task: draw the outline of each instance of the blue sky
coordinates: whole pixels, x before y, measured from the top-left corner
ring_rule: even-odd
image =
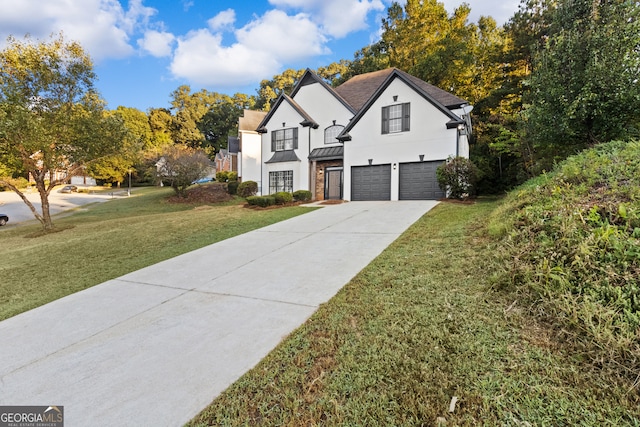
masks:
[[[317,68],[342,59],[351,59],[356,51],[377,39],[381,20],[392,0],[86,0],[0,0],[0,48],[4,46],[8,34],[20,38],[28,33],[35,39],[47,39],[49,35],[62,31],[66,39],[79,41],[94,60],[98,80],[96,85],[111,110],[121,105],[145,111],[149,108],[169,108],[170,93],[183,84],[190,85],[193,92],[204,89],[214,92],[255,94],[261,80],[269,79],[287,69]],[[482,15],[494,17],[499,24],[505,23],[517,9],[518,0],[466,0],[472,10],[470,20],[474,22]],[[450,14],[463,0],[443,0]]]

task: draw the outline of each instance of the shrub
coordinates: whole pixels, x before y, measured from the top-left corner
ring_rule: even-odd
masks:
[[[238,179],[238,173],[235,171],[228,171],[227,174],[227,181],[231,182],[232,181],[237,181]]]
[[[257,182],[253,181],[245,181],[241,183],[240,183],[237,189],[237,195],[241,196],[247,198],[245,197],[255,196],[257,192],[258,188]]]
[[[19,189],[25,189],[29,187],[30,183],[24,177],[21,177],[17,178],[8,178],[7,181]],[[0,186],[0,191],[4,191],[5,189],[6,188],[1,185]],[[6,189],[9,190],[8,186]]]
[[[292,202],[293,201],[293,197],[292,193],[286,192],[278,192],[274,194],[276,204],[280,205]]]
[[[311,191],[305,190],[298,190],[293,193],[293,199],[296,201],[310,201],[312,196],[312,195]]]
[[[437,168],[436,173],[439,186],[443,191],[448,193],[448,198],[464,199],[474,194],[475,190],[475,186],[478,180],[478,169],[469,159],[457,156],[458,157],[449,157],[445,163]]]
[[[253,206],[266,207],[271,206],[275,204],[275,197],[271,196],[248,196],[247,199],[248,204]]]
[[[227,184],[227,192],[231,195],[236,195],[237,193],[238,188],[239,184],[237,181],[229,181]]]

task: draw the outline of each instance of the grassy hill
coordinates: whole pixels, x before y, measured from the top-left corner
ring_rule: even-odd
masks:
[[[191,426],[218,425],[460,426],[475,425],[531,426],[554,425],[604,426],[640,425],[640,394],[638,388],[638,310],[640,183],[640,144],[615,142],[592,149],[563,163],[554,172],[535,179],[500,200],[480,200],[474,204],[443,203],[424,216],[250,372],[237,381],[191,422]]]
[[[640,143],[636,141],[603,144],[566,160],[551,173],[539,177],[510,193],[502,205],[492,214],[488,230],[497,238],[494,281],[497,286],[526,294],[532,307],[532,311],[552,324],[558,334],[594,363],[612,368],[635,379],[640,371]]]

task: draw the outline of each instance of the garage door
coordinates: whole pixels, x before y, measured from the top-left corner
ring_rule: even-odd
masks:
[[[374,200],[390,200],[391,192],[391,165],[385,165],[359,166],[352,166],[351,171],[351,199],[355,201]]]
[[[436,200],[445,197],[444,192],[439,188],[436,175],[436,168],[444,162],[442,161],[434,161],[430,162],[404,163],[399,164],[399,200]]]

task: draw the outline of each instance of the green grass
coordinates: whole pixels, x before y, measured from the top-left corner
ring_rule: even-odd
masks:
[[[575,350],[599,365],[605,365],[635,380],[640,370],[640,141],[613,141],[584,151],[559,164],[552,172],[534,179],[512,192],[490,217],[489,228],[498,239],[495,249],[493,269],[496,288],[528,294],[534,310],[556,326],[558,333],[574,344]]]
[[[132,197],[113,200],[89,206],[71,215],[65,215],[54,219],[54,224],[61,231],[41,236],[39,224],[5,228],[0,231],[0,319],[4,319],[59,298],[169,258],[309,211],[306,207],[291,207],[262,211],[243,208],[240,199],[224,204],[199,206],[167,203],[166,198],[173,193],[170,189],[144,188],[135,190]]]
[[[518,293],[496,292],[490,288],[487,256],[492,257],[491,241],[484,232],[486,219],[500,202],[486,200],[473,205],[442,203],[416,223],[299,328],[253,369],[226,390],[189,425],[263,426],[435,426],[499,425],[510,426],[601,426],[640,425],[640,398],[632,383],[595,367],[563,346],[546,326],[535,322]],[[459,398],[453,412],[448,411],[453,396]]]

